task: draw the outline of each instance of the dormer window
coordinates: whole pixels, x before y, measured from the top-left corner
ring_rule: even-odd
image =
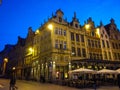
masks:
[[[60,16],[59,18],[59,22],[62,22],[62,18]]]
[[[91,32],[91,35],[94,36],[96,34],[93,32]]]
[[[75,27],[78,28],[78,24],[75,24]]]

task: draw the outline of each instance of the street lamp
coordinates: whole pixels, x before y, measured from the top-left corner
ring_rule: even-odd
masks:
[[[8,63],[8,58],[4,58],[3,65],[3,75],[5,75],[6,67],[7,61]]]
[[[32,50],[34,49],[30,47],[29,50],[30,53],[32,54],[34,50]]]
[[[48,25],[48,29],[53,30],[53,26],[54,25],[50,24]]]
[[[89,23],[88,25],[87,23],[85,26],[86,29],[89,29],[90,27]]]
[[[17,68],[13,67],[12,70],[15,70]]]
[[[36,30],[35,34],[40,34],[40,31],[38,30]]]

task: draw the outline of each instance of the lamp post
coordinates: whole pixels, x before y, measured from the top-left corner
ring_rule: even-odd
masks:
[[[3,75],[5,75],[6,67],[7,61],[8,63],[8,58],[4,58],[3,65]]]
[[[90,27],[89,23],[88,25],[87,23],[85,26],[86,29],[89,29]]]
[[[48,27],[49,30],[53,30],[53,25],[51,24],[49,24]]]

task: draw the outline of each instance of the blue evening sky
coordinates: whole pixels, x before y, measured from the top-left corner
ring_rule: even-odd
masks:
[[[96,26],[99,25],[100,21],[102,21],[104,25],[105,25],[109,23],[111,18],[113,18],[114,19],[116,24],[118,27],[119,30],[120,28],[120,0],[2,0],[2,4],[0,4],[0,51],[3,50],[5,45],[8,44],[16,44],[18,39],[18,36],[20,36],[24,38],[27,36],[28,31],[28,27],[32,27],[34,31],[41,25],[42,22],[43,24],[45,19],[46,21],[48,17],[51,17],[53,11],[54,15],[55,14],[56,10],[60,8],[64,13],[64,18],[68,18],[66,19],[70,22],[72,19],[74,12],[76,12],[76,13],[81,25],[83,25],[86,20],[91,16],[94,21]]]

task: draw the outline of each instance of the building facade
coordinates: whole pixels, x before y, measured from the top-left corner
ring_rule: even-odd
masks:
[[[45,80],[49,82],[49,81],[64,80],[69,78],[69,76],[68,72],[75,69],[80,68],[88,68],[96,70],[99,70],[103,68],[115,69],[120,68],[120,32],[117,28],[113,19],[111,19],[110,24],[106,25],[101,24],[100,22],[100,26],[96,27],[92,18],[88,18],[88,20],[83,24],[85,25],[80,25],[80,23],[77,17],[76,13],[74,13],[73,17],[71,22],[69,22],[65,19],[62,17],[64,17],[64,13],[59,9],[58,9],[55,14],[50,18],[34,32],[31,27],[28,30],[28,34],[26,38],[25,44],[23,52],[24,52],[23,59],[19,60],[22,62],[16,67],[22,67],[18,69],[21,70],[21,74],[22,79],[25,79],[30,80],[30,79],[40,81],[44,78]]]
[[[119,68],[120,62],[120,39],[119,35],[120,33],[117,29],[116,25],[115,25],[112,20],[109,26],[109,27],[107,25],[107,27],[101,24],[99,27],[95,27],[94,21],[92,21],[92,18],[89,18],[86,23],[82,26],[80,25],[79,21],[76,16],[76,13],[74,13],[72,21],[70,23],[66,21],[63,17],[64,14],[60,9],[56,11],[55,15],[54,15],[37,30],[36,29],[35,35],[33,39],[33,48],[32,53],[33,53],[31,65],[30,74],[31,79],[37,80],[41,80],[40,79],[41,76],[45,78],[47,81],[56,80],[61,80],[68,79],[69,77],[68,72],[71,70],[83,67],[98,70],[105,68],[115,69]],[[115,39],[110,36],[113,35],[113,32],[115,35]],[[113,29],[114,26],[114,31]],[[108,27],[109,29],[107,30]]]

